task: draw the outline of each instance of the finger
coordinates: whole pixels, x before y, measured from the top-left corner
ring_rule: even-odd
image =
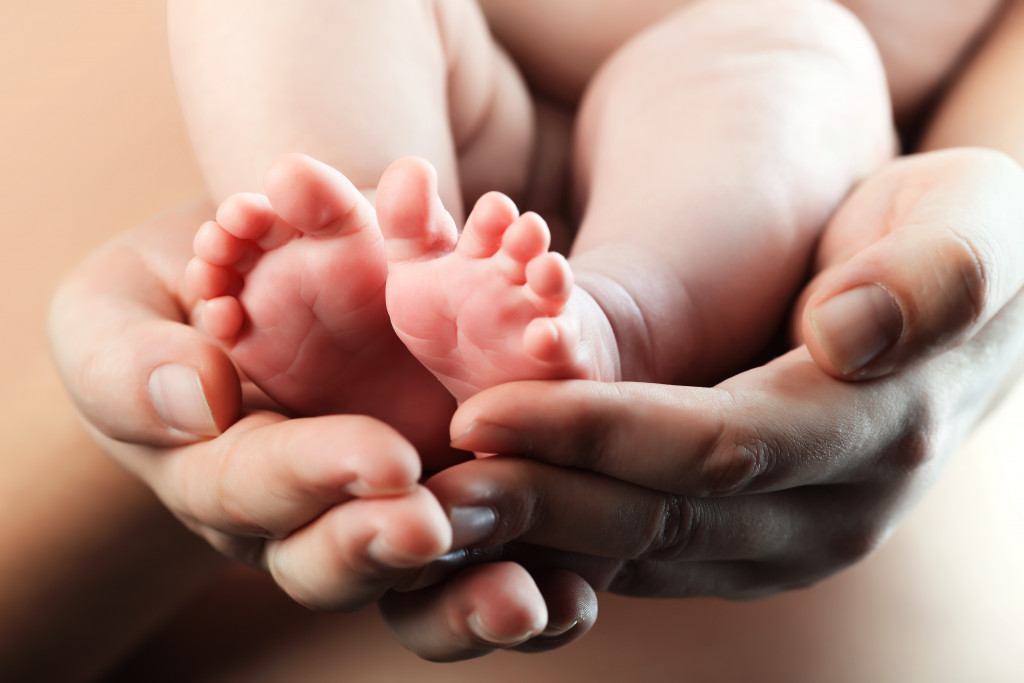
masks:
[[[219,435],[237,416],[240,403],[239,379],[228,357],[201,333],[186,324],[186,306],[175,289],[174,276],[185,268],[191,235],[206,214],[201,207],[166,215],[95,254],[67,279],[55,297],[50,313],[50,332],[55,358],[73,398],[86,420],[109,437],[129,442],[171,445]],[[172,238],[158,238],[171,233]]]
[[[518,646],[543,633],[548,623],[547,608],[542,593],[526,570],[514,563],[500,562],[470,567],[440,585],[406,593],[389,593],[378,604],[392,634],[400,644],[423,658],[434,661],[456,661],[478,657],[498,649]]]
[[[313,609],[341,611],[356,609],[376,600],[407,570],[425,565],[448,550],[451,540],[450,526],[436,499],[425,489],[421,487],[405,495],[380,498],[354,500],[334,507],[311,523],[287,537],[267,543],[262,563],[278,584],[296,601]]]
[[[756,520],[781,514],[785,522],[774,522],[760,533],[771,534],[774,547],[767,553],[730,561],[682,561],[679,552],[663,553],[661,557],[626,561],[600,588],[611,592],[644,597],[715,597],[746,600],[763,598],[786,591],[810,586],[854,565],[881,547],[897,525],[907,508],[905,491],[894,493],[897,488],[865,484],[852,487],[809,487],[787,494],[761,494],[750,497],[757,501],[746,513],[732,520],[756,529]],[[718,499],[713,504],[730,505],[737,499]]]
[[[334,416],[289,420],[275,414],[257,413],[242,420],[214,441],[161,453],[138,464],[138,470],[171,509],[195,524],[230,536],[282,538],[310,522],[331,507],[357,496],[397,496],[415,491],[421,470],[417,451],[397,431],[374,419],[361,416]]]
[[[598,611],[598,603],[595,591],[583,578],[571,572],[557,569],[540,569],[531,572],[547,606],[548,618],[547,625],[542,633],[514,649],[525,652],[545,652],[560,648],[580,639],[587,634],[596,622]]]
[[[813,357],[824,370],[840,378],[874,378],[964,343],[989,322],[1024,285],[1024,172],[1015,162],[993,151],[956,150],[903,159],[870,179],[846,201],[826,231],[818,257],[822,274],[808,287],[801,331]]]
[[[427,484],[455,522],[460,518],[453,510],[485,507],[493,512],[496,520],[492,533],[476,545],[490,547],[515,541],[580,554],[624,561],[701,562],[732,560],[767,560],[782,557],[792,550],[787,541],[820,519],[809,518],[790,492],[713,498],[696,498],[664,493],[597,474],[513,458],[489,458],[460,465],[433,476]]]
[[[881,545],[907,507],[907,488],[895,477],[858,485],[804,487],[787,491],[720,498],[687,498],[634,487],[610,479],[523,460],[500,458],[464,464],[438,475],[427,483],[446,509],[483,505],[494,511],[498,522],[492,535],[473,548],[448,555],[463,564],[501,559],[515,561],[528,568],[558,566],[573,572],[599,590],[651,597],[717,596],[739,598],[756,597],[815,582],[857,562]]]
[[[839,381],[821,372],[802,348],[763,367],[748,371],[712,389],[639,384],[575,381],[510,383],[486,390],[463,403],[452,420],[453,446],[475,452],[520,455],[558,465],[588,470],[657,490],[692,496],[711,496],[784,489],[812,483],[839,483],[858,479],[862,471],[902,444],[904,417],[916,409],[915,396],[896,381],[871,386]]]

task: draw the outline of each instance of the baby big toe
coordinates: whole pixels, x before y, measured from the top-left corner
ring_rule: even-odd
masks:
[[[424,159],[406,158],[394,162],[385,172],[377,188],[377,216],[386,242],[388,259],[391,263],[437,258],[451,252],[458,238],[458,232],[453,219],[443,207],[438,192],[436,171]]]
[[[301,154],[289,154],[277,160],[266,173],[264,182],[270,202],[276,212],[285,222],[304,233],[322,236],[337,236],[351,233],[372,226],[375,230],[376,222],[372,206],[348,178],[336,169],[322,162]]]

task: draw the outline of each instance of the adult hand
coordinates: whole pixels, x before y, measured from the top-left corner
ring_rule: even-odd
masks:
[[[180,285],[196,228],[213,213],[211,207],[200,205],[167,214],[129,233],[98,252],[69,277],[56,296],[51,313],[51,334],[55,355],[70,392],[95,440],[127,469],[144,481],[180,520],[226,556],[264,569],[296,600],[315,609],[350,610],[372,602],[409,573],[451,548],[453,526],[431,493],[418,483],[422,469],[415,449],[398,433],[379,421],[359,416],[332,416],[288,420],[251,384],[241,381],[231,362],[209,338],[188,323],[196,314],[196,302]],[[387,612],[403,624],[402,641],[415,652],[430,659],[465,658],[520,642],[560,624],[577,624],[569,636],[546,638],[544,647],[553,647],[585,634],[597,614],[594,593],[581,579],[561,571],[535,578],[515,563],[497,563],[458,574],[431,592],[431,602],[408,615],[399,607]],[[479,535],[480,519],[454,514],[456,540],[464,544]]]
[[[197,304],[181,288],[194,230],[213,210],[200,205],[164,216],[123,236],[97,253],[70,276],[53,301],[51,333],[56,358],[66,383],[89,428],[103,448],[147,484],[175,515],[225,555],[266,569],[289,595],[305,605],[325,609],[353,609],[376,599],[411,567],[418,567],[448,550],[452,536],[449,522],[433,496],[417,482],[422,472],[417,452],[400,434],[381,422],[356,415],[287,420],[250,385],[242,383],[228,357],[202,333],[188,324]]]
[[[904,317],[898,340],[867,366],[884,377],[853,383],[823,372],[805,346],[711,388],[581,382],[526,382],[496,387],[467,400],[455,415],[451,430],[457,446],[478,452],[520,456],[482,458],[439,473],[427,483],[447,509],[485,509],[496,513],[492,533],[463,559],[517,558],[527,566],[558,566],[578,573],[598,589],[636,595],[754,597],[812,583],[851,565],[878,546],[928,486],[1005,383],[1024,350],[1024,239],[1024,171],[1004,157],[986,151],[960,150],[899,160],[852,195],[831,225],[823,243],[823,275],[807,289],[811,305],[860,282],[877,283],[894,294]],[[813,353],[824,366],[835,356]],[[414,593],[403,598],[414,610]]]
[[[818,275],[805,290],[797,338],[803,338],[819,367],[835,376],[850,379],[879,377],[969,342],[1017,295],[1024,280],[1024,226],[1021,222],[1021,168],[1010,158],[991,151],[965,148],[900,159],[865,182],[836,213],[820,243],[815,270]]]

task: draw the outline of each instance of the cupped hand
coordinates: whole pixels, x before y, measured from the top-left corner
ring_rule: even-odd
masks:
[[[1021,294],[1024,253],[1024,171],[1003,156],[978,150],[958,150],[903,159],[882,171],[851,196],[830,226],[822,244],[822,272],[804,296],[813,306],[859,283],[875,284],[892,295],[902,317],[897,338],[861,367],[879,378],[851,382],[830,363],[837,351],[802,347],[711,388],[583,382],[524,382],[491,388],[462,404],[451,425],[455,445],[480,453],[499,453],[438,473],[427,484],[447,509],[492,510],[496,520],[489,535],[462,556],[466,562],[513,557],[529,567],[558,567],[576,572],[598,589],[634,595],[756,597],[810,584],[850,566],[879,546],[936,477],[978,419],[1013,378],[1024,349],[1024,298]],[[840,319],[850,335],[879,322],[877,307],[852,308]],[[809,334],[832,330],[820,320]]]
[[[840,208],[821,238],[815,270],[818,274],[806,289],[797,311],[797,337],[803,339],[820,367],[836,377],[863,379],[885,375],[968,342],[986,326],[1024,286],[1024,199],[1021,167],[1009,157],[989,150],[962,148],[899,159],[864,182]]]
[[[180,285],[196,227],[209,217],[213,208],[199,205],[171,212],[127,234],[99,251],[69,276],[55,298],[51,313],[51,336],[55,356],[69,390],[95,440],[122,465],[143,480],[178,518],[227,557],[263,568],[296,600],[314,609],[349,610],[373,602],[393,586],[409,581],[410,572],[450,550],[452,523],[429,490],[419,484],[421,464],[415,449],[395,430],[377,420],[351,414],[289,420],[250,384],[241,380],[229,358],[192,324],[197,304]],[[420,591],[414,603],[382,605],[403,645],[429,659],[465,659],[545,633],[544,646],[530,640],[525,648],[554,647],[582,635],[594,621],[597,600],[587,583],[566,572],[533,575],[508,561],[469,570],[428,591]],[[554,634],[563,623],[575,626],[569,635]],[[462,523],[463,540],[476,532]]]
[[[296,600],[313,608],[347,610],[373,602],[412,567],[418,567],[448,551],[451,539],[451,525],[433,495],[420,485],[421,465],[417,451],[398,432],[378,421],[355,415],[288,420],[237,374],[229,358],[201,332],[190,325],[197,303],[182,291],[181,278],[191,251],[191,235],[213,209],[198,206],[169,213],[123,236],[93,255],[67,280],[55,298],[51,314],[51,337],[57,363],[88,428],[108,453],[145,482],[177,517],[228,557],[262,567]]]

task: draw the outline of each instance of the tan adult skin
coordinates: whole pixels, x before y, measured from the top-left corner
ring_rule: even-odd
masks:
[[[430,656],[439,656],[438,653],[443,651],[458,656],[468,656],[477,652],[482,649],[490,648],[492,644],[480,642],[472,638],[467,638],[467,634],[463,632],[452,633],[442,628],[428,631],[432,634],[432,638],[426,641],[417,638],[415,634],[425,632],[423,623],[417,619],[408,619],[413,610],[407,605],[397,611],[392,610],[392,615],[401,615],[394,619],[394,627],[406,642],[412,643],[422,654]],[[1008,330],[999,328],[997,324],[990,322],[987,317],[972,318],[969,326],[959,325],[955,315],[952,325],[959,334],[956,338],[962,338],[977,329],[974,323],[989,322],[984,328],[1000,339],[1004,343],[997,345],[1008,354],[1012,354],[1015,349],[1011,339],[1014,335]],[[923,376],[931,376],[937,379],[943,377],[947,369],[936,364],[926,364],[916,367],[914,371],[906,375],[898,375],[896,379],[887,384],[887,391],[901,392],[908,390],[908,385],[919,386],[915,383]],[[904,349],[909,353],[920,350],[925,347],[934,349],[941,348],[952,338],[949,334],[935,335],[933,330],[929,330],[926,325],[924,338],[916,338],[912,335],[905,335],[904,339],[908,341],[908,346],[897,348]],[[977,163],[982,166],[973,170],[983,170],[1001,177],[1007,174],[1007,179],[1013,175],[1004,162],[983,155],[980,160],[974,159],[963,162],[972,164]],[[958,141],[956,126],[950,125],[943,141],[937,132],[931,143],[940,146],[944,143],[953,143]],[[777,577],[777,580],[768,581],[768,585],[764,585],[762,579],[758,590],[784,587],[793,581],[793,577]],[[1011,288],[1001,296],[989,301],[989,310],[993,312],[1003,308],[1003,304],[1015,290]],[[596,411],[601,415],[605,415],[603,408],[607,408],[607,403],[596,403],[589,406],[582,404],[572,404],[575,408],[587,411]],[[151,431],[147,433],[145,429],[137,435],[146,437],[155,435],[154,426],[158,432],[159,428],[152,418],[154,414],[148,413],[150,420],[138,423],[148,425]],[[578,385],[567,389],[571,392],[576,391],[582,392],[581,396],[591,397],[596,389]],[[948,112],[946,120],[956,120],[956,101],[955,94],[950,98]],[[143,368],[129,368],[129,376],[146,377],[151,366]],[[827,385],[843,396],[849,396],[850,389],[848,385],[838,384]],[[455,600],[458,596],[458,584],[450,584],[450,592],[443,598],[447,600]],[[1006,141],[999,139],[979,139],[974,142],[989,144],[993,146],[1002,146]],[[482,395],[481,400],[467,404],[476,410],[485,405],[488,397],[496,394]],[[864,404],[854,403],[845,405],[855,414],[859,414]],[[888,516],[891,510],[884,510],[886,520],[869,520],[884,527],[892,518]],[[133,322],[144,325],[153,320],[150,313]],[[222,447],[230,449],[232,441],[223,437],[217,440]],[[230,403],[220,404],[214,398],[215,411],[227,404],[227,413],[231,411]],[[630,402],[621,403],[615,400],[615,406],[629,411]],[[514,464],[514,467],[523,467],[525,472],[529,472],[533,466],[526,463]],[[865,389],[856,389],[856,391],[872,392],[879,389],[879,385],[873,385]],[[512,392],[522,390],[516,386],[507,388],[495,390],[495,392],[504,391]],[[209,446],[197,446],[187,452],[200,453]],[[844,564],[853,558],[849,555],[843,555],[838,564]],[[132,412],[124,413],[126,424],[131,422]],[[955,442],[958,436],[954,434],[948,434],[949,443]],[[536,428],[541,430],[545,430],[544,422],[538,422]],[[782,364],[778,364],[770,372],[786,368]],[[1005,30],[1009,31],[1015,24],[1008,21]],[[958,314],[961,310],[957,302],[952,303]],[[561,538],[564,534],[551,534],[552,540],[557,540],[556,536]],[[717,592],[728,595],[731,590],[723,589]],[[950,364],[955,365],[956,356],[951,356]],[[937,337],[942,340],[942,344],[936,345],[934,343]],[[799,576],[799,571],[796,580],[804,580],[806,576]],[[571,442],[574,436],[570,433],[566,438]],[[425,614],[438,614],[438,611],[429,611]],[[180,352],[186,350],[183,346],[176,349]],[[125,450],[127,457],[136,457]],[[943,328],[943,332],[948,332],[949,325]],[[994,264],[998,273],[1000,264]],[[80,391],[86,387],[73,387]],[[138,386],[144,386],[146,382],[142,381]],[[557,547],[560,542],[550,543]],[[664,390],[658,389],[656,393],[660,394]],[[188,356],[178,356],[178,360]],[[101,399],[104,395],[102,391],[99,395]],[[186,462],[186,458],[182,458],[180,462]],[[964,83],[971,82],[969,77]],[[103,389],[97,386],[89,388]],[[490,466],[490,462],[481,464]],[[462,412],[464,418],[468,413]],[[975,340],[981,340],[976,335]],[[231,397],[221,397],[229,400]],[[624,474],[619,471],[614,474]],[[600,470],[602,466],[595,466]],[[630,495],[636,492],[631,490]],[[828,361],[822,360],[826,365]],[[964,349],[970,348],[965,345]],[[234,432],[237,434],[245,432]],[[937,400],[942,397],[935,397]],[[538,486],[542,485],[537,481]],[[830,567],[834,569],[839,567]]]

